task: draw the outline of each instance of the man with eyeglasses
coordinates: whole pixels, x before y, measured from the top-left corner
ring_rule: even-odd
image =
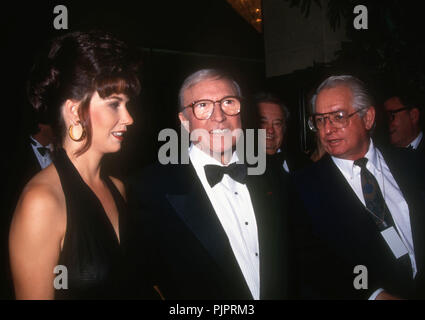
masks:
[[[401,93],[401,94],[396,95],[389,98],[384,102],[384,107],[387,114],[390,138],[391,144],[397,147],[406,148],[410,148],[419,152],[423,155],[425,155],[425,143],[423,137],[423,133],[420,126],[420,111],[418,103],[419,102],[413,101],[410,94]]]
[[[187,77],[180,90],[178,115],[181,123],[191,135],[192,143],[188,151],[190,164],[168,165],[158,165],[148,168],[131,189],[129,197],[133,212],[140,217],[141,233],[153,253],[151,257],[141,256],[145,261],[150,259],[154,282],[166,299],[284,299],[296,296],[292,285],[297,277],[292,266],[297,261],[291,245],[300,247],[306,239],[294,240],[291,234],[295,229],[288,226],[295,219],[300,219],[291,205],[291,188],[286,186],[288,180],[267,181],[263,176],[247,175],[247,166],[239,161],[239,155],[233,151],[241,135],[241,122],[240,111],[244,107],[239,86],[230,76],[213,69],[203,69]]]
[[[335,285],[340,294],[335,298],[364,298],[375,299],[424,298],[425,244],[425,177],[423,166],[418,159],[407,150],[380,150],[375,147],[370,135],[375,119],[375,111],[372,100],[363,82],[353,76],[344,75],[329,77],[319,85],[312,99],[312,115],[309,120],[309,127],[318,133],[320,140],[328,154],[308,169],[294,176],[298,189],[313,222],[315,232],[328,244],[339,257],[338,262],[343,265],[330,281]],[[356,284],[356,266],[367,267],[367,274],[362,285]],[[332,265],[333,261],[327,261]]]

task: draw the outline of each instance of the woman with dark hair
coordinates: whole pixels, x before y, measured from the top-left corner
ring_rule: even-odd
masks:
[[[28,88],[30,102],[36,110],[46,114],[53,128],[56,137],[52,164],[32,178],[23,190],[14,213],[10,231],[9,244],[12,275],[17,299],[118,299],[128,297],[130,288],[126,279],[129,273],[126,263],[127,219],[124,187],[122,182],[104,174],[101,168],[101,159],[105,154],[119,151],[127,129],[134,122],[127,109],[128,101],[139,94],[138,61],[126,45],[109,34],[94,31],[69,33],[52,41],[47,55],[41,57],[32,70]]]

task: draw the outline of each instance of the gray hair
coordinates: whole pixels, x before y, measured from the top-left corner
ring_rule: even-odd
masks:
[[[312,113],[315,113],[316,107],[316,102],[318,94],[323,90],[333,88],[340,86],[344,86],[349,88],[352,93],[353,99],[352,103],[353,107],[356,111],[363,110],[359,112],[359,116],[362,117],[366,114],[368,108],[373,105],[373,101],[372,97],[367,89],[365,85],[362,81],[355,77],[350,75],[339,75],[337,76],[331,76],[326,79],[319,85],[311,99],[311,109]]]
[[[186,90],[195,85],[203,81],[211,79],[215,79],[216,80],[221,79],[228,80],[233,86],[238,96],[241,96],[241,90],[238,84],[231,76],[224,72],[216,69],[202,69],[188,76],[184,81],[179,91],[179,108],[180,112],[184,107],[183,103],[183,96]]]

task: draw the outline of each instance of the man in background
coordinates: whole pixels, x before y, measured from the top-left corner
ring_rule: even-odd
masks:
[[[390,138],[390,143],[396,147],[409,148],[416,150],[424,155],[425,153],[425,143],[423,137],[423,133],[420,126],[420,121],[421,113],[420,106],[421,102],[416,100],[413,94],[405,93],[403,92],[388,98],[384,103],[384,107],[387,114]]]
[[[286,134],[288,127],[290,116],[289,110],[283,101],[278,97],[272,93],[268,92],[260,92],[254,96],[254,102],[257,108],[259,119],[259,129],[266,129],[266,143],[267,165],[268,168],[275,168],[281,171],[288,172],[300,169],[310,164],[310,162],[307,157],[300,154],[295,154],[292,152],[288,152],[285,142]]]

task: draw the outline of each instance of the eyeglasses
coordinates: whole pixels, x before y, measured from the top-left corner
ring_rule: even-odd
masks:
[[[320,114],[315,114],[309,118],[308,123],[310,130],[314,131],[314,132],[322,129],[325,127],[326,119],[328,119],[331,125],[337,129],[341,129],[347,127],[350,118],[357,113],[368,108],[362,108],[348,115],[346,111],[337,111],[328,113]]]
[[[241,101],[242,97],[232,96],[227,96],[219,100],[215,101],[206,99],[195,101],[189,105],[184,107],[183,109],[192,108],[193,112],[195,116],[198,120],[206,120],[210,118],[213,113],[215,104],[218,103],[223,113],[229,116],[235,116],[240,113]]]
[[[387,111],[387,115],[389,120],[392,121],[395,119],[395,115],[399,112],[410,109],[407,107],[402,107],[404,108],[400,108],[395,110],[389,110]]]

